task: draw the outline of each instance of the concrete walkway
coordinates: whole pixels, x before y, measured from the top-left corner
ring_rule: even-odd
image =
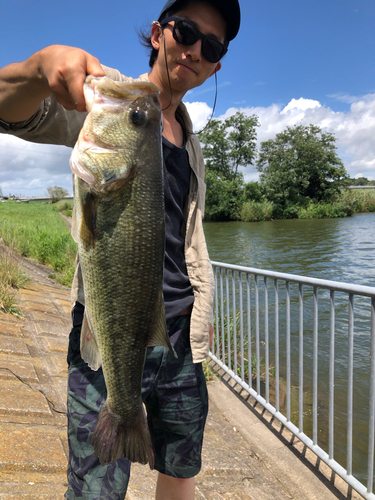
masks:
[[[66,357],[70,324],[70,296],[68,288],[55,284],[48,276],[51,270],[25,259],[20,259],[23,267],[32,280],[27,290],[19,290],[18,301],[24,314],[22,318],[0,314],[0,499],[61,500],[66,489],[67,446],[65,405],[67,372]],[[210,409],[206,430],[203,453],[203,468],[196,481],[196,499],[224,500],[309,500],[358,499],[363,498],[353,492],[298,442],[268,416],[235,386],[219,374],[217,379],[209,383]],[[131,500],[150,500],[154,498],[156,474],[147,467],[136,464],[133,468],[127,498]]]

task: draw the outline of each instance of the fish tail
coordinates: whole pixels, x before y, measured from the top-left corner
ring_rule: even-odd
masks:
[[[101,466],[115,461],[123,456],[130,461],[145,464],[149,463],[150,468],[154,469],[154,458],[148,426],[143,406],[141,406],[140,414],[134,419],[135,424],[133,426],[125,425],[121,420],[119,416],[112,412],[107,402],[102,407],[99,414],[98,421],[92,439],[91,444],[94,449],[94,457],[99,458]]]

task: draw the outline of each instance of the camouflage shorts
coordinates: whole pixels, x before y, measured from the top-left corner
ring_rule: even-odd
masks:
[[[167,321],[168,332],[172,343],[178,355],[178,360],[164,347],[148,347],[144,370],[142,388],[142,395],[147,411],[148,422],[155,455],[155,469],[164,474],[179,478],[195,477],[201,467],[201,453],[204,428],[208,410],[208,400],[206,384],[201,363],[193,364],[189,338],[190,316],[180,316]],[[69,369],[68,386],[68,432],[69,448],[68,481],[69,486],[65,498],[72,500],[78,498],[85,500],[109,499],[118,500],[125,498],[130,472],[130,462],[122,458],[111,464],[102,467],[92,454],[91,440],[100,408],[107,395],[102,370],[92,371],[80,356],[79,341],[84,307],[78,304],[73,310],[73,328],[70,334],[68,358]]]

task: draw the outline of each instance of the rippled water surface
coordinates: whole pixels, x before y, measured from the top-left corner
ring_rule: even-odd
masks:
[[[293,220],[253,223],[205,223],[204,227],[211,260],[215,261],[361,285],[375,286],[375,213],[355,215],[344,219],[310,220]],[[370,363],[370,299],[355,296],[354,360],[353,470],[357,478],[366,484],[367,464],[369,371]],[[346,469],[348,341],[348,300],[345,294],[336,293],[335,351],[335,458]],[[328,432],[328,400],[329,386],[328,382],[329,350],[329,292],[319,291],[319,332],[318,423],[319,431],[318,442],[327,452]],[[304,380],[305,402],[304,411],[311,416],[313,321],[313,306],[312,291],[306,288],[304,310]],[[291,337],[292,383],[297,389],[292,396],[292,412],[298,423],[298,288],[291,285]],[[285,356],[285,295],[280,287],[280,350],[281,364]],[[274,343],[272,335],[274,329],[272,305],[273,290],[270,284],[270,358],[272,362]],[[311,437],[311,418],[307,415],[303,430]],[[264,317],[261,304],[261,324]],[[281,367],[281,377],[286,370]]]
[[[240,222],[218,223],[205,223],[204,228],[211,260],[283,272],[364,285],[375,286],[375,213],[356,215],[342,219],[285,220],[269,222],[247,223]]]

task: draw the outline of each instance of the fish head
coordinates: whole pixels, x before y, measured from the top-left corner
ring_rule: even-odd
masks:
[[[98,78],[90,76],[85,80],[84,91],[88,114],[71,157],[71,166],[74,173],[90,186],[91,190],[106,192],[114,190],[125,181],[135,175],[137,160],[144,144],[154,140],[161,142],[161,110],[158,97],[160,92],[155,85],[149,82],[116,82],[106,77]]]

